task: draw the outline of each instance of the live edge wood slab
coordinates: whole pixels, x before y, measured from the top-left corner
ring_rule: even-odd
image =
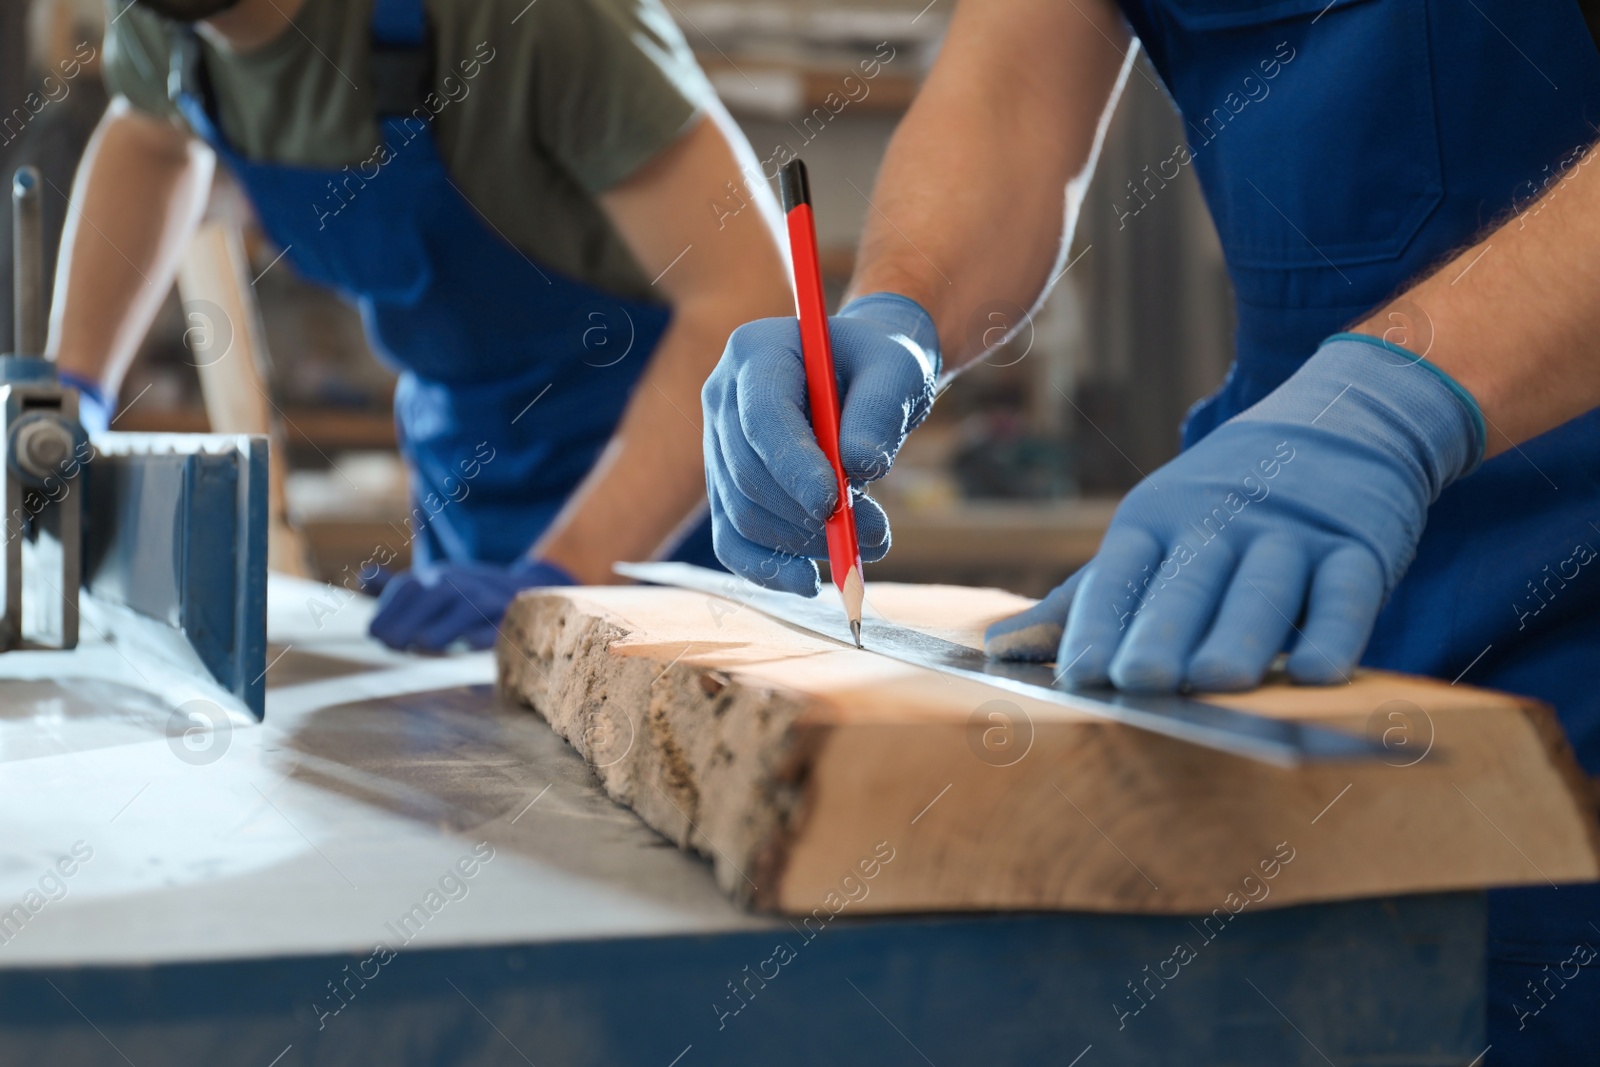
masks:
[[[1318,689],[1274,684],[1225,702],[1268,715],[1312,721],[1383,740],[1385,760],[1287,770],[1206,750],[886,659],[793,629],[728,600],[662,587],[609,587],[530,591],[511,606],[498,651],[500,687],[536,710],[591,763],[608,792],[668,839],[709,858],[721,888],[755,908],[798,915],[986,909],[1059,909],[1228,916],[1247,908],[1411,892],[1592,880],[1600,876],[1595,797],[1548,707],[1503,694],[1385,673],[1361,673],[1348,685]],[[869,588],[869,612],[977,647],[984,625],[1029,603],[996,590],[878,583]]]

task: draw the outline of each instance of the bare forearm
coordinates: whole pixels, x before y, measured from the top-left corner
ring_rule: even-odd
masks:
[[[620,581],[611,571],[613,561],[653,559],[685,522],[697,516],[706,493],[702,461],[700,389],[731,331],[750,316],[745,310],[708,308],[677,313],[655,352],[606,451],[535,549],[534,555],[557,564],[588,585]]]
[[[211,152],[165,122],[132,111],[120,100],[109,108],[92,138],[75,178],[58,267],[48,350],[63,369],[116,388],[171,286],[180,255],[203,209],[214,165]]]
[[[1494,455],[1600,405],[1600,359],[1595,350],[1600,323],[1600,179],[1600,154],[1590,147],[1542,197],[1361,324],[1357,330],[1384,337],[1426,357],[1457,380],[1477,401],[1488,423],[1487,455]]]
[[[763,183],[746,189],[752,205],[731,215],[719,207],[730,184],[762,172],[730,117],[715,107],[676,143],[626,182],[602,195],[601,202],[649,277],[653,275],[674,310],[670,327],[656,348],[606,452],[533,552],[591,584],[619,581],[611,572],[612,561],[652,558],[687,521],[697,516],[705,495],[700,390],[735,328],[753,319],[793,314],[793,298],[780,250],[777,205]]]
[[[1075,218],[1081,190],[1068,184],[1092,168],[1104,116],[1114,99],[1130,46],[1125,27],[1111,4],[1098,0],[1064,4],[1053,0],[970,0],[957,8],[944,51],[891,143],[873,193],[851,296],[886,290],[908,296],[927,309],[938,327],[946,368],[955,369],[982,354],[991,322],[981,312],[1009,306],[1011,320],[1033,307],[1055,275]]]

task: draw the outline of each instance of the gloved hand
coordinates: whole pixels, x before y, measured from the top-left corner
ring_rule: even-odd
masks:
[[[371,597],[379,597],[393,580],[408,572],[391,570],[380,566],[373,566],[369,575],[365,566],[359,569],[355,576],[356,584],[356,591]]]
[[[57,380],[78,392],[78,418],[80,423],[90,435],[106,432],[114,415],[115,397],[109,395],[99,381],[68,371],[57,370]]]
[[[459,639],[475,650],[494,646],[499,624],[511,601],[523,590],[533,587],[575,585],[577,581],[560,567],[540,560],[522,559],[509,566],[484,563],[444,563],[407,571],[387,583],[379,600],[379,608],[369,627],[371,635],[393,648],[439,653]]]
[[[707,483],[716,555],[730,570],[762,585],[810,596],[820,589],[815,559],[827,557],[824,523],[836,505],[837,482],[811,427],[797,319],[775,318],[751,322],[733,331],[723,357],[703,387]],[[841,397],[841,461],[855,489],[886,474],[907,435],[925,418],[932,403],[940,364],[937,332],[930,316],[914,301],[896,294],[876,293],[852,301],[828,322]],[[862,559],[868,563],[882,558],[889,548],[888,522],[880,506],[860,493],[854,503]]]
[[[1332,336],[1288,382],[1137,485],[1119,506],[1096,558],[1034,608],[990,626],[985,647],[993,657],[1058,661],[1069,684],[1155,691],[1179,689],[1236,690],[1254,687],[1293,632],[1287,671],[1298,682],[1324,684],[1345,680],[1364,649],[1379,610],[1414,557],[1429,506],[1445,486],[1477,465],[1485,447],[1484,417],[1462,386],[1413,353],[1362,334]]]

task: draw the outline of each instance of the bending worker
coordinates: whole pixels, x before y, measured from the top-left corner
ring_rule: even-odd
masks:
[[[1125,497],[1093,562],[1031,610],[990,629],[990,654],[1057,661],[1073,683],[1146,690],[1251,688],[1282,649],[1291,678],[1337,685],[1360,663],[1526,693],[1554,704],[1586,770],[1600,773],[1600,562],[1600,358],[1600,173],[1591,146],[1600,105],[1600,56],[1577,0],[1537,5],[1491,0],[1465,5],[1301,0],[1265,5],[1219,0],[986,0],[957,8],[942,55],[895,137],[881,171],[851,293],[831,326],[843,394],[844,466],[860,484],[883,474],[934,398],[936,383],[980,356],[969,321],[989,301],[1035,306],[1063,261],[1081,177],[1092,169],[1104,118],[1130,71],[1133,38],[1145,47],[1190,132],[1177,161],[1194,167],[1219,231],[1237,301],[1237,358],[1223,387],[1188,415],[1182,453]],[[811,594],[835,485],[808,427],[796,323],[784,317],[741,326],[705,387],[706,451],[717,554],[731,569],[770,586]],[[1593,885],[1491,893],[1489,1062],[1589,1063],[1600,1040],[1592,996],[1533,997],[1527,991],[1594,935],[1600,897]],[[890,542],[884,514],[865,497],[856,503],[864,557],[880,557]]]
[[[509,600],[525,586],[611,581],[610,564],[676,550],[676,558],[712,562],[694,415],[699,388],[735,324],[793,307],[770,195],[754,210],[720,218],[705,205],[757,164],[657,0],[428,0],[142,0],[110,8],[105,72],[115,97],[80,167],[58,280],[51,343],[61,374],[103,411],[175,275],[178,257],[203,210],[218,156],[244,186],[264,228],[296,270],[358,302],[374,349],[400,372],[395,414],[419,516],[412,571],[389,584],[371,629],[393,646],[439,650],[459,640],[486,647]]]

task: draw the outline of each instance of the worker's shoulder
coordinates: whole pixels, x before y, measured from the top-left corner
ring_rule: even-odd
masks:
[[[105,62],[118,75],[154,85],[165,85],[173,42],[177,29],[173,23],[136,3],[125,0],[107,0],[107,21],[104,39]]]
[[[436,27],[443,26],[461,32],[488,34],[490,44],[525,42],[542,46],[582,45],[598,36],[615,37],[643,47],[672,47],[681,36],[663,0],[463,0],[426,0],[427,10]]]
[[[114,41],[120,44],[136,41],[150,43],[166,43],[178,30],[177,24],[134,0],[105,0],[106,16],[105,40],[108,46]]]
[[[532,0],[425,0],[425,5],[430,14],[485,11],[498,21],[503,15],[506,20],[515,19],[515,25],[550,23],[598,17],[629,19],[651,19],[664,16],[667,8],[662,0]]]

